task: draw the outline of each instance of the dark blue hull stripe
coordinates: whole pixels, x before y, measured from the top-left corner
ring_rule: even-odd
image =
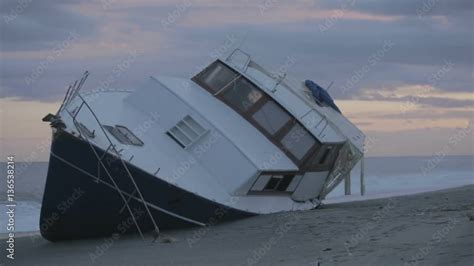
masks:
[[[112,185],[108,183],[103,181],[99,178],[81,169],[77,166],[69,162],[51,152],[51,156],[55,157],[59,160],[86,175],[92,178],[97,182],[100,182],[105,185],[117,191],[117,189]],[[168,214],[175,217],[197,225],[203,226],[207,225],[206,224],[196,221],[174,213],[164,209],[152,204],[149,202],[145,200],[146,204],[150,207]],[[130,194],[122,190],[119,191],[131,199],[133,199],[139,202],[143,203],[143,202],[140,198],[133,196],[136,193]]]
[[[130,214],[124,207],[124,202],[115,186],[104,177],[105,171],[97,159],[89,143],[61,130],[53,136],[48,173],[43,200],[40,219],[40,231],[43,236],[52,241],[93,237],[108,236],[115,233],[129,233],[138,232]],[[252,216],[256,214],[235,209],[204,198],[166,182],[126,162],[127,166],[144,197],[145,201],[160,229],[173,229],[199,225],[203,225]],[[142,231],[153,230],[153,225],[150,218],[145,210],[143,202],[135,193],[134,186],[124,170],[122,163],[114,156],[97,147],[92,146],[100,155],[104,155],[103,161],[122,194],[128,199],[129,205]]]

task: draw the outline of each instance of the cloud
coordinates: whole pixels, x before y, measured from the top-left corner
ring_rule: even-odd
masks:
[[[474,95],[472,91],[462,92],[447,92],[429,85],[413,85],[409,86],[403,86],[390,89],[385,88],[377,89],[366,89],[359,95],[354,97],[359,100],[384,101],[400,102],[401,109],[402,111],[412,109],[416,106],[426,106],[446,108],[474,107]]]
[[[466,125],[463,126],[456,128],[434,127],[406,130],[402,132],[396,131],[366,131],[367,135],[377,140],[378,145],[373,145],[369,151],[369,156],[392,156],[396,154],[398,156],[429,156],[437,154],[446,150],[447,155],[472,155],[474,151],[474,143],[472,140],[474,136],[472,129],[466,130]],[[453,137],[462,134],[463,131],[468,133],[454,144],[450,141]]]
[[[386,114],[375,114],[372,116],[373,118],[390,119],[401,119],[420,120],[431,119],[433,120],[442,118],[445,119],[456,119],[463,118],[467,120],[474,120],[474,110],[452,110],[451,108],[445,109],[437,109],[429,108],[431,109],[425,108],[427,109],[416,109],[418,110],[404,112],[403,114],[398,113]]]
[[[451,0],[447,1],[437,0],[400,0],[396,1],[386,0],[340,0],[336,1],[332,0],[320,0],[315,2],[317,7],[324,8],[338,8],[345,3],[353,3],[352,8],[361,12],[372,14],[397,15],[408,16],[418,16],[422,11],[427,15],[431,15],[435,16],[444,15],[448,16],[450,15],[462,13],[468,13],[472,12],[473,2],[469,0]]]
[[[2,2],[2,7],[0,13],[1,22],[0,25],[0,30],[2,37],[2,43],[1,47],[2,53],[8,51],[35,51],[49,49],[59,42],[64,40],[72,31],[82,36],[82,38],[91,37],[96,33],[96,23],[97,19],[80,13],[74,10],[74,2],[67,2],[56,0],[37,1],[29,0],[7,0]]]
[[[0,98],[13,97],[31,102],[55,102],[62,99],[68,84],[79,77],[86,69],[92,73],[83,89],[94,89],[100,85],[130,52],[137,51],[137,56],[130,68],[110,84],[111,88],[132,89],[152,75],[167,75],[189,78],[207,63],[214,59],[217,50],[225,50],[222,55],[239,45],[257,61],[272,71],[277,70],[290,55],[296,62],[288,70],[288,75],[299,80],[312,79],[325,88],[334,80],[330,93],[343,108],[343,112],[365,130],[380,132],[455,128],[463,125],[468,119],[473,107],[472,91],[474,82],[473,71],[473,2],[461,0],[402,0],[398,1],[378,0],[260,1],[176,0],[83,0],[72,1],[46,0],[41,2],[29,0],[8,0],[1,2],[0,15],[1,51],[0,86]],[[48,57],[56,46],[66,39],[74,30],[80,37],[58,57],[30,84],[24,82]],[[371,59],[388,40],[395,45],[373,64]],[[419,93],[419,87],[430,87],[424,94]],[[226,44],[229,38],[236,40],[230,46]],[[446,70],[447,61],[450,67]]]
[[[310,1],[295,2],[291,1],[260,2],[238,1],[147,1],[109,0],[110,4],[105,9],[101,1],[75,1],[68,5],[58,1],[48,0],[40,4],[34,0],[12,23],[2,25],[2,52],[5,68],[16,67],[22,59],[33,64],[24,68],[23,77],[43,59],[47,56],[47,51],[66,38],[69,30],[77,30],[81,37],[55,64],[71,67],[87,57],[91,64],[106,64],[118,60],[129,51],[134,49],[149,57],[140,62],[142,72],[146,72],[148,67],[170,74],[190,75],[196,71],[196,66],[209,59],[207,55],[231,33],[240,36],[249,35],[242,46],[271,68],[277,68],[290,55],[298,59],[291,71],[300,79],[312,78],[324,85],[336,81],[331,93],[337,98],[343,99],[360,93],[360,88],[424,83],[429,73],[438,69],[447,59],[455,63],[455,69],[439,83],[439,87],[448,91],[470,90],[472,82],[472,28],[448,26],[447,28],[412,16],[416,6],[421,5],[425,1],[358,1],[339,17],[327,32],[319,32],[319,25],[324,24],[344,2]],[[369,57],[387,40],[392,40],[396,45],[346,96],[338,89],[360,68],[366,64]],[[462,25],[472,25],[470,17],[461,16],[465,1],[455,1],[451,4],[436,1],[436,14],[464,20]],[[12,82],[13,78],[19,75],[3,69],[4,86],[21,92],[20,82]],[[381,18],[379,23],[360,14],[369,14],[373,16],[403,16],[395,20]],[[5,15],[17,5],[17,1],[7,1],[2,11]],[[166,30],[161,23],[171,17],[173,24]],[[179,7],[187,2],[191,3],[185,9]],[[48,88],[40,88],[49,95]]]

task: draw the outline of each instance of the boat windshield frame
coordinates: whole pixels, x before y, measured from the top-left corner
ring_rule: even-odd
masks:
[[[315,155],[325,151],[319,148],[323,146],[319,140],[314,136],[285,108],[280,103],[274,99],[263,89],[224,61],[218,59],[190,79],[233,109],[249,122],[279,148],[299,167],[300,171],[308,171],[313,170],[314,166],[310,169],[305,166],[312,165],[308,160],[314,159]],[[210,75],[215,75],[214,71],[223,71],[229,74],[227,80],[216,82],[224,85],[220,88],[212,87],[215,84],[205,79]],[[264,120],[258,118],[258,114],[266,107],[272,115],[271,123],[266,120],[267,124],[261,122]],[[248,105],[242,104],[237,100],[245,98],[250,100]],[[271,130],[268,124],[274,125],[277,124],[278,128]],[[304,140],[304,142],[294,144],[290,144],[296,140]],[[280,117],[274,118],[277,113]]]

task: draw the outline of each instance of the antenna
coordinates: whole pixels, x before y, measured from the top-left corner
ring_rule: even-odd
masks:
[[[334,83],[334,81],[331,81],[331,82],[326,89],[326,91],[330,91],[329,90]]]
[[[244,35],[242,39],[240,39],[240,41],[238,45],[236,46],[231,45],[231,46],[227,48],[231,50],[230,52],[225,52],[220,56],[224,56],[222,55],[226,54],[228,55],[222,58],[225,58],[225,61],[227,61],[237,49],[243,51],[240,49],[242,45],[243,45],[247,38],[249,31],[250,30],[247,30]]]

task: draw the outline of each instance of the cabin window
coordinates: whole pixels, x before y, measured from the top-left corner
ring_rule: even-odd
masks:
[[[298,123],[295,123],[289,132],[283,137],[281,141],[284,147],[300,161],[316,143],[315,138],[304,128]]]
[[[205,134],[206,130],[197,122],[190,116],[187,116],[177,123],[177,125],[170,129],[167,133],[170,137],[178,143],[181,147],[185,148],[189,146],[196,141]]]
[[[125,126],[117,125],[116,126],[117,130],[126,138],[131,145],[142,146],[145,144],[131,131],[126,127]]]
[[[135,134],[126,127],[124,126],[119,125],[113,126],[104,125],[103,127],[115,138],[122,144],[138,146],[143,146],[144,144]]]
[[[273,101],[269,100],[257,111],[252,116],[254,120],[268,132],[272,135],[276,133],[279,130],[287,123],[291,120],[291,116]]]
[[[232,82],[222,93],[221,97],[225,99],[226,102],[233,106],[240,111],[245,112],[257,102],[263,96],[261,91],[255,86],[246,79],[244,78],[240,78]]]
[[[333,149],[335,147],[331,146],[327,146],[324,150],[322,155],[319,161],[319,164],[326,164],[327,160],[329,156],[329,155]]]
[[[321,171],[330,170],[334,164],[334,163],[337,158],[339,150],[342,146],[339,144],[331,144],[329,145],[325,144],[320,147],[311,157],[308,161],[306,168],[310,171]]]
[[[276,190],[281,191],[286,191],[288,187],[292,181],[294,177],[294,175],[285,175],[280,181],[276,189]]]
[[[281,176],[272,176],[266,185],[264,189],[266,191],[271,191],[276,190],[276,189],[282,178]]]
[[[320,144],[315,137],[314,137],[282,107],[274,100],[257,86],[249,80],[220,61],[217,61],[191,79],[195,82],[218,98],[232,108],[260,131],[274,144],[287,154],[290,159],[297,165],[301,167],[306,163],[306,155],[311,151],[317,148]],[[184,147],[190,143],[194,137],[191,133],[183,137],[183,141],[179,141],[179,133],[173,134],[170,133],[173,138]]]
[[[250,191],[253,192],[293,192],[296,187],[295,181],[300,181],[295,179],[295,174],[262,174],[256,181],[252,187]],[[290,183],[292,185],[290,188]]]
[[[212,65],[196,76],[193,80],[202,85],[206,88],[214,93],[218,92],[225,87],[238,76],[238,73],[232,70],[220,62],[218,61],[212,64]]]

